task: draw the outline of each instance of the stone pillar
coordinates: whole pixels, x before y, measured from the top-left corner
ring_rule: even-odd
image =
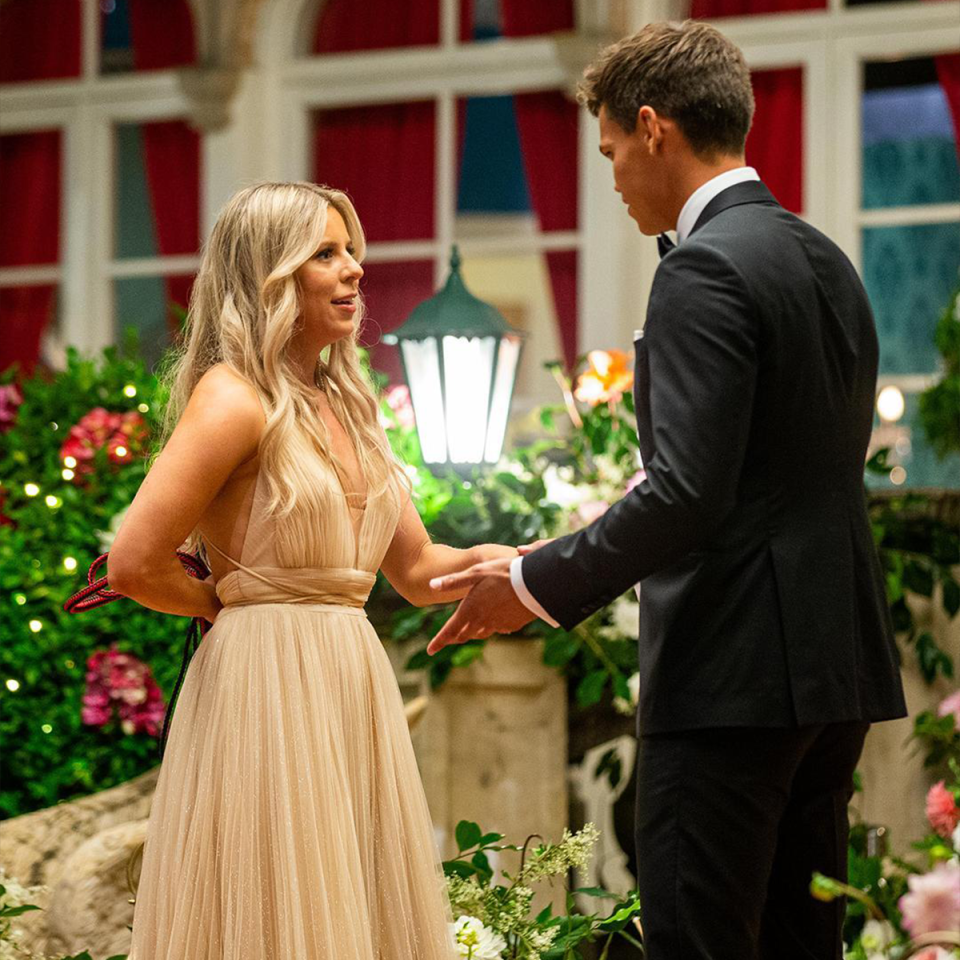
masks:
[[[519,846],[530,834],[538,834],[548,841],[558,841],[568,823],[566,683],[556,670],[542,664],[542,643],[534,640],[493,638],[488,642],[482,659],[466,668],[456,668],[432,700],[418,737],[424,783],[442,855],[446,858],[456,853],[454,833],[457,822],[464,819],[478,822],[485,832],[497,831]],[[517,864],[504,857],[497,866],[514,872]],[[562,906],[562,891],[555,891],[554,901]]]

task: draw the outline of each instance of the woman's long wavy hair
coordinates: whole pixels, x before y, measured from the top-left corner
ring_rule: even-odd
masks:
[[[260,182],[238,192],[223,209],[206,244],[192,292],[182,345],[172,356],[161,376],[169,390],[161,450],[178,422],[196,384],[211,367],[222,363],[253,386],[260,398],[267,418],[260,444],[260,469],[269,485],[269,512],[277,519],[280,548],[296,543],[297,529],[317,516],[331,487],[339,491],[327,428],[307,387],[297,373],[288,349],[301,317],[300,291],[294,272],[320,249],[330,206],[342,215],[359,262],[365,254],[365,237],[355,210],[346,193],[307,182]],[[379,423],[378,403],[358,361],[357,338],[363,311],[359,297],[353,334],[331,344],[324,368],[329,403],[353,444],[367,487],[367,497],[397,496],[406,478],[391,452]],[[194,548],[200,541],[195,530],[187,543]]]

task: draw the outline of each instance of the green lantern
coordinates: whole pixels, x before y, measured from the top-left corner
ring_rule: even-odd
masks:
[[[401,327],[383,338],[388,343],[399,343],[404,369],[411,396],[424,461],[430,465],[450,464],[456,467],[497,463],[501,454],[524,334],[511,327],[496,308],[474,296],[466,289],[460,272],[461,258],[454,245],[450,262],[450,273],[442,290],[416,307]]]

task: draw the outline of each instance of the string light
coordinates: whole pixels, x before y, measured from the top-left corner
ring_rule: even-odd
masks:
[[[123,389],[124,395],[130,398],[134,397],[137,393],[137,389],[135,385],[131,384],[127,384]]]
[[[53,729],[52,724],[46,723],[41,726],[41,730],[46,734],[50,734]]]
[[[147,413],[150,409],[149,404],[145,403],[140,403],[137,408],[139,412],[143,413]]]
[[[28,625],[30,630],[34,633],[39,633],[43,628],[43,624],[40,620],[34,619],[30,620]]]
[[[905,402],[903,394],[897,386],[887,385],[879,392],[876,403],[878,414],[883,421],[890,423],[898,421],[903,415],[905,408]]]
[[[21,606],[26,604],[27,600],[26,595],[19,593],[14,595],[14,599],[16,604]]]
[[[59,507],[62,503],[62,502],[57,496],[50,494],[45,497],[45,502],[48,507],[52,509]]]
[[[77,464],[77,460],[72,456],[68,456],[64,457],[64,464],[66,468],[72,469],[76,468]]]
[[[68,468],[64,468],[62,472],[62,476],[64,480],[70,481],[74,478],[75,474],[74,470]]]
[[[64,665],[69,669],[73,669],[75,667],[75,663],[72,659],[68,659],[64,661]]]
[[[20,688],[20,684],[18,680],[10,678],[6,680],[6,686],[8,690],[12,692],[16,692]]]
[[[51,421],[49,426],[53,429],[52,430],[56,431],[60,428],[57,422]]]
[[[70,556],[66,556],[63,560],[63,565],[65,569],[69,572],[73,572],[77,569],[78,563],[74,557]]]
[[[906,481],[907,473],[903,466],[897,465],[890,471],[890,481],[894,484],[900,486]]]
[[[40,492],[40,487],[36,483],[31,482],[24,484],[24,491],[27,496],[32,497],[37,496]]]
[[[126,447],[121,445],[116,447],[115,452],[116,456],[122,458],[126,456],[128,452]]]

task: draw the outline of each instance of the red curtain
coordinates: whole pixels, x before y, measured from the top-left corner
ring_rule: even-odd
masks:
[[[59,257],[61,135],[60,130],[0,136],[0,206],[8,228],[0,232],[0,266],[8,267],[57,264]],[[42,334],[52,315],[56,286],[44,286],[0,289],[0,370],[18,361],[24,370],[30,371],[37,361]]]
[[[746,162],[757,169],[760,176],[783,207],[799,215],[803,210],[803,69],[797,68],[755,71],[751,74],[756,106],[753,124],[746,143]]]
[[[77,0],[6,0],[0,3],[0,83],[22,82],[58,78],[78,77],[81,72],[81,3]]]
[[[803,211],[803,73],[801,68],[753,71],[752,78],[756,107],[753,123],[746,145],[746,160],[753,166],[778,200],[784,207],[798,214]],[[730,16],[741,16],[821,8],[826,7],[826,0],[692,0],[690,17],[695,18],[714,19]]]
[[[369,242],[433,239],[435,232],[435,167],[436,125],[433,101],[352,107],[316,112],[314,135],[314,180],[346,191],[355,204]],[[356,4],[347,0],[328,0],[318,17],[313,46],[314,54],[331,54],[439,43],[439,0],[411,0],[399,8],[392,0],[371,0],[360,13]],[[360,339],[371,348],[371,363],[394,381],[402,380],[402,369],[396,348],[380,343],[381,335],[403,324],[413,307],[434,293],[433,263],[423,262],[367,264],[362,287],[367,307],[367,319]],[[461,0],[460,40],[468,40],[472,22],[472,0]]]
[[[514,103],[525,170],[532,202],[542,231],[573,230],[577,229],[578,189],[578,106],[558,91],[516,94]],[[570,369],[575,365],[578,350],[577,285],[577,255],[575,251],[548,252],[547,260],[564,360]],[[574,29],[573,0],[531,3],[527,0],[502,0],[502,23],[504,36],[514,37],[546,34]]]
[[[155,226],[158,251],[162,256],[197,253],[200,243],[200,136],[183,121],[171,120],[143,124],[145,166]],[[192,18],[187,0],[131,0],[130,11],[135,66],[138,71],[164,69],[195,63],[196,53]],[[172,276],[164,279],[168,302],[184,308],[188,303],[192,277]],[[171,308],[168,319],[172,334],[179,328],[179,319]]]
[[[828,0],[691,0],[690,18],[714,19],[725,17],[776,13],[812,9],[826,9]]]
[[[960,53],[934,57],[939,81],[944,92],[951,114],[953,124],[955,141],[960,159]]]

